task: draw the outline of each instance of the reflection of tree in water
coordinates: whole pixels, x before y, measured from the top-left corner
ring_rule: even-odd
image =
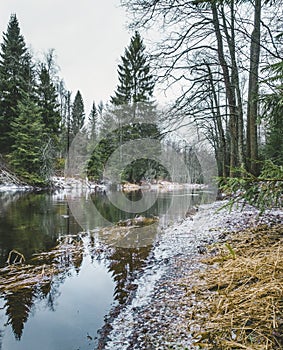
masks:
[[[123,248],[119,247],[115,248],[109,259],[110,261],[109,271],[111,271],[113,275],[114,280],[116,284],[114,295],[114,299],[118,301],[121,304],[125,303],[130,289],[134,287],[131,285],[137,274],[145,266],[145,262],[149,255],[152,248],[152,245],[144,247],[138,248]]]
[[[51,311],[55,311],[55,301],[60,294],[59,289],[60,285],[65,281],[66,277],[70,276],[74,270],[79,274],[83,258],[83,246],[82,241],[73,237],[68,237],[56,248],[47,253],[38,255],[38,260],[36,265],[24,265],[16,267],[6,268],[0,270],[0,275],[2,282],[0,286],[0,294],[2,291],[5,302],[6,315],[8,316],[8,324],[10,324],[17,340],[20,340],[23,332],[24,326],[29,316],[35,301],[39,299],[45,299],[48,307]]]
[[[3,265],[9,252],[13,249],[20,251],[27,259],[35,252],[51,249],[55,244],[58,237],[56,227],[58,227],[61,219],[60,215],[56,215],[55,210],[58,210],[54,206],[50,198],[45,194],[40,194],[26,193],[21,195],[9,196],[8,205],[5,202],[8,196],[0,196],[0,208],[5,204],[5,209],[3,212],[0,210],[0,266]]]
[[[8,320],[7,324],[10,324],[17,340],[20,340],[23,332],[24,325],[27,320],[33,304],[34,294],[34,290],[29,288],[24,288],[22,289],[10,294],[10,293],[5,296],[6,304],[5,302],[6,312],[7,317],[8,315]]]

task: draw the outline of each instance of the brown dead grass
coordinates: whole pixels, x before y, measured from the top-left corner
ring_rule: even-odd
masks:
[[[283,224],[271,227],[261,226],[230,235],[226,243],[219,244],[209,247],[214,254],[203,261],[212,266],[204,271],[199,273],[197,282],[192,293],[195,297],[196,301],[191,314],[190,326],[196,340],[195,344],[201,348],[212,349],[254,349],[258,350],[269,349],[283,349]]]
[[[8,266],[0,268],[0,293],[4,293],[4,294],[16,292],[25,289],[33,288],[36,286],[42,286],[51,282],[54,276],[67,270],[82,259],[83,249],[83,245],[81,239],[77,236],[68,235],[64,237],[59,241],[57,246],[50,251],[37,254],[35,254],[30,264],[25,263],[25,257],[19,252],[13,249],[10,253],[7,262]],[[12,252],[15,257],[12,262]]]

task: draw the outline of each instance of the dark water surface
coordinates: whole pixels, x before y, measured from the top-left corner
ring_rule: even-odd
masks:
[[[104,240],[96,233],[102,222],[102,217],[113,223],[137,216],[134,212],[124,212],[111,203],[105,193],[91,194],[73,194],[75,201],[81,200],[85,203],[93,203],[102,216],[94,215],[92,211],[84,210],[84,215],[79,218],[79,226],[70,209],[70,195],[65,192],[46,194],[0,192],[0,267],[4,267],[10,251],[14,249],[22,254],[26,259],[26,263],[30,263],[33,254],[50,251],[65,237],[77,235],[82,249],[76,254],[66,251],[56,258],[56,273],[44,284],[7,290],[0,293],[0,350],[80,350],[95,349],[97,345],[98,331],[104,325],[104,318],[113,306],[126,301],[128,280],[133,279],[142,268],[151,251],[152,245],[134,248],[113,247],[106,249],[109,242]],[[136,192],[125,195],[133,204],[142,197],[153,205],[142,214],[149,217],[153,215],[160,217],[160,225],[165,226],[175,220],[182,218],[189,208],[202,202],[208,202],[214,198],[209,192],[192,192],[187,189],[177,191],[160,193],[156,200],[154,192]],[[123,201],[122,192],[113,192],[116,204]],[[46,265],[42,265],[42,276]],[[0,279],[6,277],[0,272]]]

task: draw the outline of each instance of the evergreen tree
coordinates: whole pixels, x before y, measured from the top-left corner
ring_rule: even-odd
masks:
[[[60,124],[61,117],[59,111],[58,97],[57,95],[56,88],[52,82],[49,72],[45,64],[41,64],[39,71],[39,82],[37,88],[38,104],[41,110],[42,120],[45,126],[45,129],[51,137],[57,136],[59,134]]]
[[[36,184],[42,184],[44,181],[44,177],[41,171],[44,165],[44,160],[42,155],[45,144],[46,135],[44,132],[44,125],[41,120],[41,110],[30,96],[25,95],[19,103],[18,108],[19,113],[18,115],[11,124],[13,136],[15,141],[12,147],[12,151],[9,156],[10,158],[10,163],[13,167],[16,173],[29,183]]]
[[[89,115],[88,121],[89,123],[90,137],[92,140],[96,139],[97,135],[98,116],[98,111],[96,107],[95,102],[93,102],[91,111]]]
[[[272,117],[269,122],[269,126],[268,128],[265,149],[265,155],[267,159],[271,159],[276,165],[283,165],[283,116],[282,118],[283,108],[279,103],[276,107],[277,110],[280,109],[280,114],[274,113]]]
[[[88,165],[88,174],[96,179],[101,178],[105,164],[113,152],[120,147],[120,161],[123,157],[123,151],[121,146],[126,142],[144,138],[160,139],[160,133],[155,122],[155,107],[152,98],[154,86],[153,76],[150,72],[150,67],[145,51],[145,47],[139,33],[135,31],[135,35],[132,38],[130,44],[125,50],[125,54],[121,58],[121,64],[118,65],[119,84],[114,94],[111,98],[111,106],[104,113],[102,117],[101,124],[100,135],[102,139],[94,152]],[[127,167],[120,176],[124,180],[134,182],[138,182],[148,174],[152,178],[160,175],[160,166],[154,160],[144,159],[138,159]],[[112,131],[108,132],[111,127]]]
[[[110,129],[114,130],[117,125],[118,127],[117,119],[116,119],[114,114],[108,109],[105,109],[103,114],[101,114],[100,127],[100,136],[102,137],[106,137],[106,136],[109,132]]]
[[[135,35],[131,39],[129,47],[125,49],[125,54],[121,58],[122,63],[118,65],[118,70],[119,84],[114,96],[110,98],[113,105],[120,105],[141,102],[148,102],[152,98],[154,87],[153,77],[150,72],[150,67],[145,51],[145,47],[139,33],[135,31]]]
[[[277,165],[283,165],[283,96],[283,62],[282,60],[278,62],[267,67],[271,74],[269,81],[270,87],[272,87],[273,92],[263,96],[263,118],[266,123],[266,143],[263,148],[263,152],[266,158],[273,161]],[[283,37],[283,34],[279,35]]]
[[[0,63],[0,145],[1,153],[8,153],[11,149],[14,139],[11,130],[12,123],[18,115],[19,111],[18,112],[19,101],[21,101],[24,93],[30,93],[33,87],[33,78],[34,80],[33,68],[31,62],[31,57],[27,50],[23,36],[20,33],[19,23],[15,14],[11,15],[7,30],[7,32],[3,34],[3,43],[1,44]]]
[[[84,105],[82,97],[80,91],[77,91],[73,104],[72,108],[71,119],[71,130],[73,137],[81,130],[84,125],[85,117]]]
[[[264,147],[264,154],[267,159],[271,159],[275,164],[279,165],[283,165],[283,87],[281,84],[275,93],[265,96],[265,113],[264,117],[266,120],[266,143]]]

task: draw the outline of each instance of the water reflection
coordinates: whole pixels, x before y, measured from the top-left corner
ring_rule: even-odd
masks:
[[[114,295],[114,299],[118,301],[120,304],[124,304],[127,299],[129,291],[135,287],[133,282],[138,273],[145,265],[146,259],[147,259],[152,248],[152,246],[147,246],[140,248],[125,248],[117,247],[114,251],[109,258],[110,262],[109,269],[113,274],[114,280],[116,283]]]
[[[81,233],[82,229],[75,219],[66,199],[71,194],[63,193],[52,194],[10,193],[0,193],[0,268],[0,321],[0,348],[12,350],[25,349],[33,350],[40,348],[44,350],[94,349],[98,330],[103,326],[104,317],[109,311],[113,303],[125,304],[130,289],[135,288],[134,281],[144,267],[149,256],[158,230],[157,225],[151,225],[141,234],[144,244],[137,247],[126,248],[112,243],[116,235],[111,236],[109,227],[107,235],[101,233],[101,218],[94,216],[92,211],[87,209],[90,204],[96,206],[103,217],[112,223],[134,217],[136,213],[125,213],[110,203],[106,193],[92,194],[80,196],[74,194],[74,201],[80,202],[84,211],[79,223],[88,228],[85,233]],[[188,208],[207,199],[200,193],[189,193],[184,190],[173,193],[161,193],[154,205],[144,212],[145,216],[159,216],[161,225],[166,225],[172,221],[182,217]],[[27,261],[22,267],[5,269],[4,267],[9,251],[15,248],[26,257]],[[135,201],[142,197],[149,203],[155,195],[154,193],[144,193],[140,192],[126,194],[128,199]],[[113,193],[117,202],[123,200],[122,193]],[[34,253],[39,253],[37,260],[32,259]],[[131,239],[137,241],[140,237],[132,235]]]
[[[1,315],[0,320],[5,319],[3,326],[5,335],[3,340],[7,349],[39,349],[69,349],[74,346],[81,349],[93,349],[96,332],[103,324],[103,318],[110,309],[114,291],[114,284],[105,262],[91,261],[90,256],[85,254],[87,248],[89,244],[89,236],[85,235],[81,245],[72,236],[66,236],[64,241],[58,246],[45,255],[41,255],[34,265],[26,265],[16,268],[2,269],[0,278],[6,282],[0,286],[5,317]],[[7,326],[10,326],[15,338],[9,332]],[[43,338],[49,338],[41,345]]]
[[[33,253],[48,250],[56,245],[57,238],[61,235],[72,233],[77,233],[82,229],[68,212],[68,206],[66,202],[54,202],[52,196],[45,194],[39,194],[27,193],[23,194],[15,193],[0,193],[0,266],[3,266],[7,258],[9,252],[13,249],[20,251],[28,259]]]
[[[81,195],[77,192],[70,192],[65,195],[67,199],[72,213],[77,221],[85,231],[94,229],[97,227],[105,227],[117,222],[117,221],[135,217],[137,215],[143,215],[148,217],[155,216],[159,216],[161,226],[166,226],[172,222],[180,219],[184,217],[188,209],[194,205],[209,201],[209,197],[213,197],[215,193],[197,191],[193,192],[187,189],[168,192],[146,191],[138,191],[127,194],[119,191],[107,193],[103,192],[102,193]],[[147,209],[143,211],[135,211],[135,207],[139,207],[137,199],[142,197],[144,205]],[[125,208],[125,195],[129,199],[131,204],[126,211],[119,208]]]

